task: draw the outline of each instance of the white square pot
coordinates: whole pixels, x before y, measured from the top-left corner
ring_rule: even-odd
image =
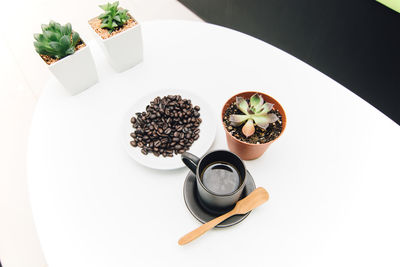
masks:
[[[121,72],[126,70],[140,63],[143,59],[143,45],[141,29],[141,24],[137,24],[132,27],[106,39],[102,39],[89,24],[91,30],[95,36],[95,38],[101,47],[107,59],[110,64],[117,72]]]
[[[98,82],[98,76],[91,52],[89,47],[87,45],[80,49],[73,54],[66,57],[50,65],[49,64],[49,69],[57,79],[71,95],[75,95],[83,91]]]

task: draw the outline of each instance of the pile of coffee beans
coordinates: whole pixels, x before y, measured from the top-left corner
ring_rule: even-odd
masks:
[[[200,129],[198,128],[202,120],[199,113],[200,107],[192,105],[191,100],[187,99],[183,99],[180,95],[170,95],[162,97],[157,97],[147,105],[145,112],[138,112],[131,119],[132,126],[135,130],[130,134],[133,139],[130,143],[133,147],[137,147],[141,148],[141,152],[145,155],[152,153],[156,156],[171,157],[175,154],[181,154],[189,149],[193,142],[199,138]]]

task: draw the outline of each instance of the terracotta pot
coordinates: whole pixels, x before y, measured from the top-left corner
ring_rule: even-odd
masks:
[[[280,103],[271,97],[261,92],[256,92],[250,91],[248,92],[243,92],[233,96],[226,102],[222,110],[221,118],[226,135],[227,143],[230,151],[238,155],[241,159],[246,160],[250,160],[255,159],[261,156],[271,144],[281,136],[285,129],[286,125],[286,116],[285,112]],[[274,109],[279,111],[282,116],[282,131],[279,136],[275,139],[267,143],[261,144],[253,144],[244,142],[239,140],[230,134],[226,128],[223,121],[224,115],[227,109],[231,104],[235,102],[238,96],[248,99],[255,93],[260,94],[263,98],[265,102],[274,103]]]

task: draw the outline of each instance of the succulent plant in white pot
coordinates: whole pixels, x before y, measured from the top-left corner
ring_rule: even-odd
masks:
[[[88,88],[98,81],[98,77],[96,69],[90,49],[81,39],[78,33],[72,30],[72,27],[70,23],[63,25],[54,21],[50,21],[49,25],[43,24],[41,27],[42,33],[34,34],[34,46],[36,51],[47,64],[49,69],[58,80],[70,94],[75,95]]]
[[[118,1],[98,6],[105,12],[88,21],[94,34],[96,39],[102,48],[111,66],[118,72],[124,71],[140,63],[143,59],[143,45],[142,40],[141,25],[129,14],[128,10],[118,7],[119,3]]]

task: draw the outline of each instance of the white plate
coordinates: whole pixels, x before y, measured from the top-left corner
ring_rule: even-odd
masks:
[[[201,98],[190,92],[179,90],[166,90],[162,91],[153,92],[137,100],[128,111],[123,122],[122,133],[123,146],[129,155],[135,160],[141,164],[150,168],[164,170],[168,170],[181,168],[185,166],[181,159],[180,154],[169,157],[165,157],[161,156],[157,157],[150,153],[147,155],[143,155],[140,148],[131,146],[129,142],[133,140],[130,134],[133,130],[130,120],[132,116],[134,116],[136,112],[143,112],[148,104],[158,96],[162,97],[169,95],[180,95],[186,99],[190,99],[193,105],[198,105],[200,108],[200,118],[203,120],[199,127],[200,129],[199,139],[194,142],[188,151],[199,157],[205,154],[211,147],[215,138],[216,130],[216,120],[218,119],[212,111],[211,107]]]

